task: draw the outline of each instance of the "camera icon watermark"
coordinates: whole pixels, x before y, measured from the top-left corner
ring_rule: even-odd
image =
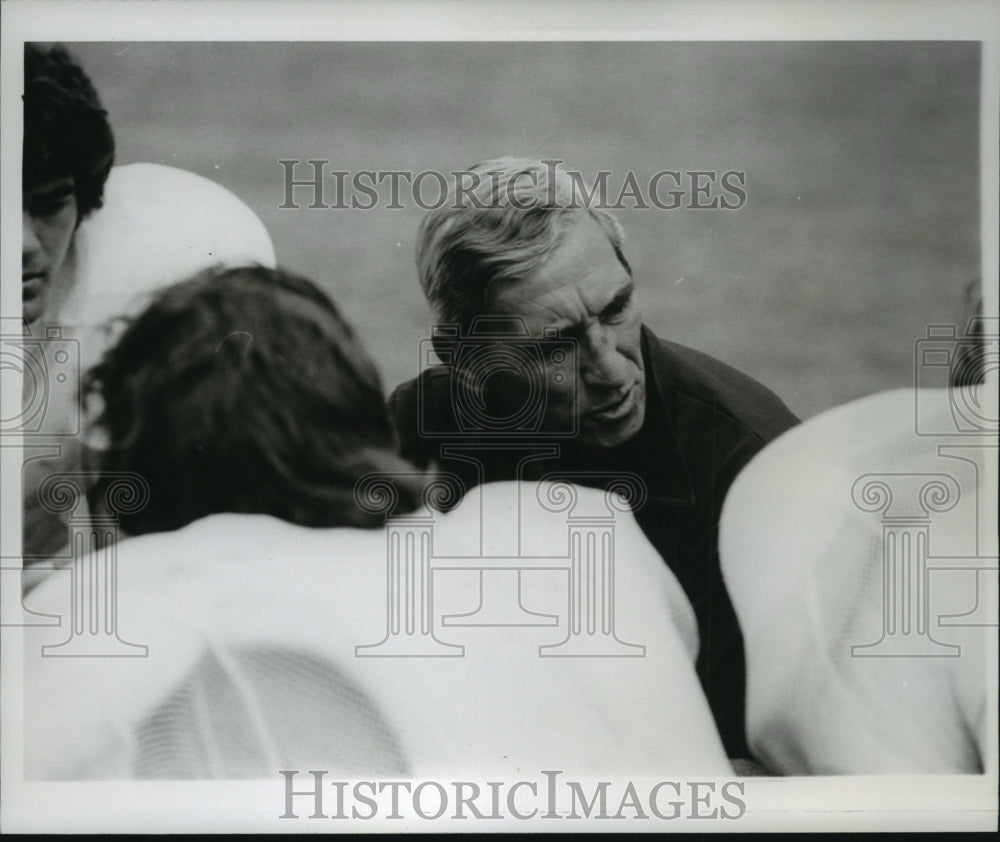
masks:
[[[960,334],[955,324],[928,325],[926,335],[915,343],[914,365],[915,405],[915,429],[919,436],[963,436],[1000,432],[1000,414],[995,391],[990,382],[1000,370],[1000,318],[975,316],[969,320],[964,333]],[[950,392],[950,417],[943,417],[927,405],[925,387],[943,386],[945,378]]]
[[[421,371],[436,369],[449,377],[450,392],[447,406],[436,400],[423,377],[418,379],[418,431],[423,438],[492,440],[511,439],[562,439],[574,437],[578,432],[576,343],[574,339],[561,336],[557,327],[545,326],[539,336],[532,336],[523,318],[506,316],[481,316],[474,318],[466,335],[457,324],[434,325],[431,338],[420,341]],[[555,404],[559,412],[549,411]]]
[[[480,315],[472,319],[467,330],[456,324],[434,325],[430,338],[421,341],[419,348],[421,376],[417,378],[417,431],[422,440],[440,443],[436,457],[467,478],[467,484],[482,486],[501,465],[503,473],[521,479],[527,463],[558,459],[562,443],[579,434],[577,340],[562,336],[556,326],[543,326],[537,336],[531,333],[524,318],[512,315]],[[556,624],[556,616],[526,609],[521,598],[522,573],[509,563],[481,567],[482,594],[479,606],[471,612],[448,617],[446,624],[460,626],[530,625],[549,626]],[[480,512],[480,534],[485,542],[502,546],[508,526]],[[519,552],[515,543],[498,551],[497,555],[511,558]]]
[[[77,399],[80,377],[80,346],[77,340],[66,336],[62,325],[47,325],[41,335],[33,335],[24,320],[3,318],[0,322],[0,371],[19,373],[22,379],[22,398],[20,406],[9,412],[6,406],[0,416],[0,435],[45,435],[74,436],[80,433],[80,413]],[[60,417],[53,417],[53,412],[58,412]]]
[[[52,514],[32,506],[37,496],[36,480],[54,466],[62,463],[81,431],[81,414],[78,397],[81,368],[81,353],[79,341],[69,336],[62,325],[55,324],[31,326],[22,318],[0,318],[0,378],[20,378],[20,399],[5,400],[0,415],[0,446],[20,449],[22,460],[22,487],[30,489],[22,510],[26,519],[39,513],[46,529],[53,523]],[[27,538],[18,551],[15,546],[6,544],[0,560],[0,571],[4,584],[0,591],[0,626],[59,626],[62,620],[57,616],[30,611],[22,601],[20,582],[25,559],[47,558],[49,550],[59,548],[45,546],[46,553],[34,553],[26,546]],[[56,522],[57,533],[63,522]],[[19,585],[15,588],[10,585],[16,580]]]

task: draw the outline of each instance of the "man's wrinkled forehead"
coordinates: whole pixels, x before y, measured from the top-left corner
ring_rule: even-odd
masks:
[[[586,315],[597,315],[614,301],[624,296],[630,296],[633,288],[631,274],[618,257],[617,251],[601,226],[591,218],[573,221],[563,233],[559,241],[531,275],[504,286],[497,292],[495,303],[500,314],[525,316],[568,327]]]

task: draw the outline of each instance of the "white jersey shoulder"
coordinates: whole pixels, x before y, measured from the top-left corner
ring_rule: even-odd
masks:
[[[215,515],[173,532],[125,540],[118,548],[117,619],[121,639],[149,647],[143,658],[42,658],[40,646],[66,639],[64,627],[30,633],[25,652],[26,767],[35,779],[183,775],[197,777],[272,776],[277,768],[311,768],[373,774],[376,755],[414,774],[461,773],[516,774],[519,768],[646,773],[729,774],[729,768],[670,603],[670,579],[635,537],[622,541],[613,593],[606,591],[620,611],[616,632],[637,649],[632,657],[543,657],[540,647],[557,645],[567,637],[569,551],[566,518],[561,514],[530,515],[520,553],[526,558],[552,558],[520,576],[523,607],[557,616],[557,626],[454,626],[444,622],[444,614],[474,612],[484,594],[481,573],[504,566],[481,552],[501,549],[494,536],[467,554],[461,542],[480,528],[480,502],[509,505],[491,515],[503,521],[516,510],[517,486],[506,483],[482,496],[473,492],[451,514],[410,517],[414,540],[388,541],[384,530],[306,529],[263,516]],[[27,596],[31,610],[67,613],[71,583],[54,575]],[[216,760],[182,753],[191,741],[216,747]],[[347,739],[358,741],[358,766],[340,755]],[[228,715],[217,723],[194,714],[218,708]],[[639,531],[626,515],[619,532]],[[392,642],[424,646],[393,651]],[[77,701],[69,708],[58,701],[68,696]]]
[[[69,298],[61,310],[65,321],[84,327],[95,325],[124,311],[130,313],[141,307],[149,293],[211,266],[259,264],[274,267],[275,255],[271,239],[257,215],[228,189],[195,173],[159,164],[137,163],[114,167],[106,183],[103,207],[83,222],[77,232],[65,270],[75,278]]]
[[[723,573],[743,632],[747,656],[747,726],[751,749],[775,771],[785,774],[831,774],[977,772],[995,761],[995,751],[987,749],[996,707],[996,663],[985,624],[995,626],[997,605],[996,433],[988,430],[989,407],[995,408],[995,390],[986,386],[957,389],[903,389],[877,394],[831,409],[786,433],[758,454],[734,483],[726,500],[720,524],[720,553]],[[984,430],[971,428],[976,411],[982,416]]]

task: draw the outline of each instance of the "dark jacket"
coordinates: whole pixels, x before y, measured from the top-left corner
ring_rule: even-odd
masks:
[[[778,397],[763,385],[708,355],[658,338],[648,327],[642,327],[642,350],[646,375],[646,418],[637,439],[619,448],[602,451],[580,448],[570,439],[557,442],[558,456],[524,462],[521,479],[537,479],[552,470],[632,471],[646,481],[650,497],[635,513],[639,524],[679,580],[695,610],[700,634],[700,650],[696,667],[729,757],[746,757],[744,710],[745,672],[742,638],[722,579],[717,550],[718,523],[724,496],[738,473],[761,448],[799,421]],[[451,408],[451,368],[433,367],[395,389],[388,402],[404,456],[424,468],[436,462],[440,469],[458,474],[469,487],[478,482],[517,479],[518,449],[483,449],[479,455],[483,474],[471,461],[443,456],[442,445],[470,446],[476,436],[458,429]],[[423,421],[417,418],[423,404]]]

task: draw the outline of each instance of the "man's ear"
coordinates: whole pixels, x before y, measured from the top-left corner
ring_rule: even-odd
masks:
[[[431,339],[432,347],[435,353],[440,359],[441,355],[442,343],[442,338],[437,335],[436,331],[432,331],[432,335]]]
[[[443,365],[454,366],[454,360],[447,361],[449,357],[453,357],[463,338],[467,336],[467,329],[455,323],[445,322],[437,322],[432,325],[431,336],[431,342],[433,350]]]

